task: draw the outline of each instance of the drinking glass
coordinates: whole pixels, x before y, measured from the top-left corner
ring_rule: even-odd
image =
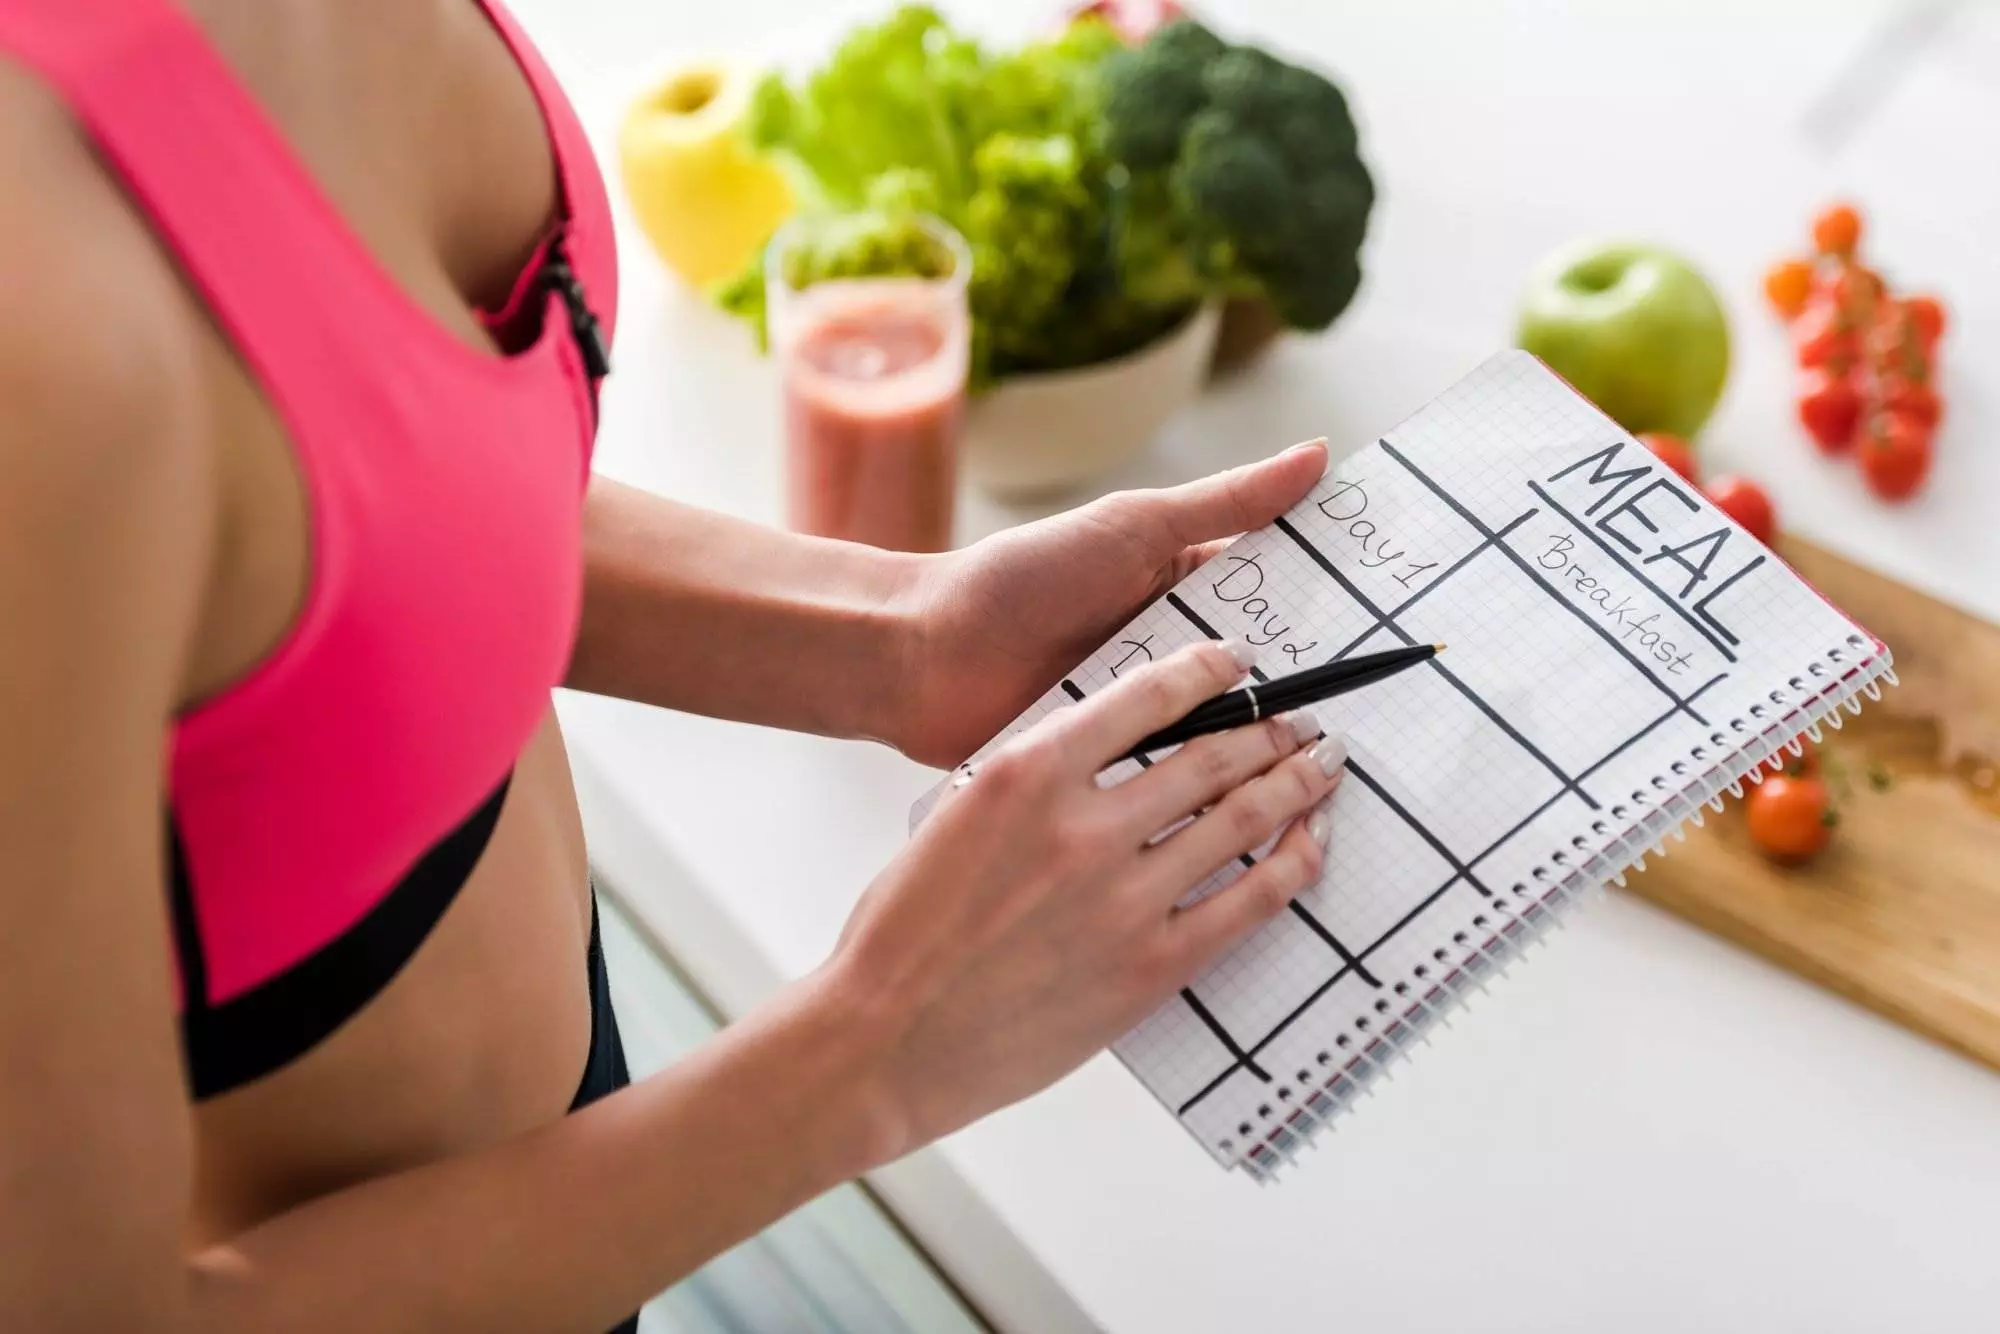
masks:
[[[970,336],[966,289],[971,257],[963,239],[945,223],[925,217],[920,228],[935,244],[935,260],[926,276],[835,278],[793,288],[787,259],[814,243],[820,229],[854,224],[837,217],[795,219],[778,232],[767,256],[767,322],[785,397],[787,521],[795,531],[921,553],[950,547]]]

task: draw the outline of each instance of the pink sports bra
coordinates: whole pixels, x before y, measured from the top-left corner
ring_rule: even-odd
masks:
[[[301,613],[281,644],[248,678],[177,719],[172,734],[167,844],[185,1059],[195,1097],[208,1097],[264,1075],[307,1051],[365,1005],[416,951],[476,864],[501,811],[510,772],[568,666],[581,600],[581,510],[595,425],[595,392],[616,292],[614,244],[605,194],[582,130],[550,73],[509,15],[485,4],[539,98],[559,166],[564,214],[499,317],[540,323],[531,346],[508,357],[471,348],[405,294],[348,228],[247,90],[173,0],[0,0],[0,46],[62,95],[261,385],[286,427],[308,495],[312,573]]]

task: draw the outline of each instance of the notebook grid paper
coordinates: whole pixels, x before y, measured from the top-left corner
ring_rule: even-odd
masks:
[[[1267,1177],[1462,996],[1544,931],[1568,902],[1614,878],[1770,755],[1890,675],[1889,654],[1532,358],[1515,352],[1494,358],[1385,437],[1342,462],[1288,516],[1232,545],[1133,621],[993,743],[1197,638],[1244,637],[1260,650],[1259,680],[1402,645],[1445,642],[1451,650],[1417,669],[1315,707],[1321,723],[1349,738],[1348,776],[1336,796],[1333,843],[1321,881],[1115,1046],[1118,1055],[1218,1161]],[[1255,852],[1195,892],[1212,892],[1254,862]],[[1125,781],[1141,769],[1127,761],[1102,781]]]

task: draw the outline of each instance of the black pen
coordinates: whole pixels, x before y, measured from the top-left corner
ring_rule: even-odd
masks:
[[[1231,730],[1354,690],[1394,675],[1435,656],[1446,648],[1442,643],[1402,648],[1327,664],[1223,694],[1197,707],[1182,719],[1145,737],[1122,758],[1133,759],[1213,733]]]

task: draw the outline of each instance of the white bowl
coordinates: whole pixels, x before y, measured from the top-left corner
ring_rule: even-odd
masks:
[[[1206,381],[1219,321],[1219,306],[1205,305],[1171,333],[1122,358],[1077,369],[1015,376],[970,403],[965,424],[963,466],[974,482],[994,496],[1012,501],[1050,495],[1089,482],[1146,448],[1178,410],[1196,398]]]

